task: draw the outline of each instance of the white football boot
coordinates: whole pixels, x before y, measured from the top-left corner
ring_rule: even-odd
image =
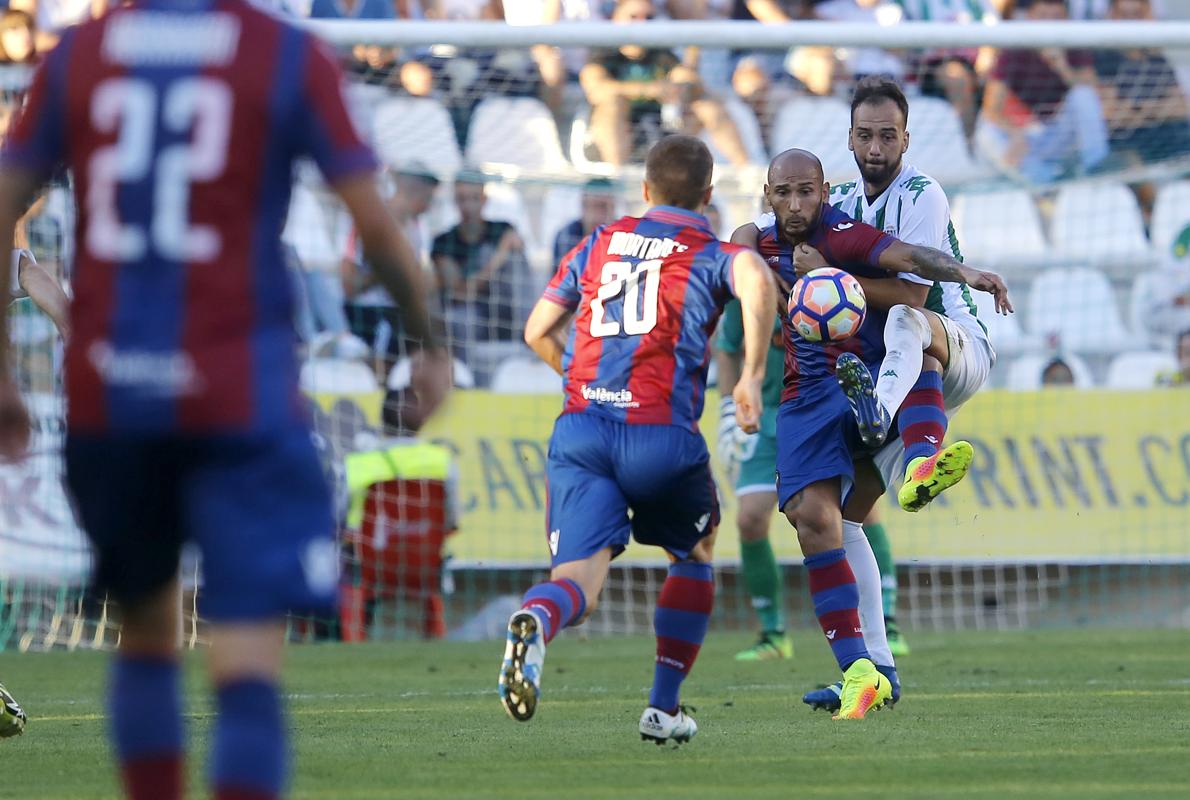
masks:
[[[647,707],[643,713],[639,725],[639,730],[642,740],[652,740],[659,746],[671,739],[676,742],[683,743],[688,741],[697,734],[698,728],[694,719],[687,714],[685,707],[679,707],[677,715],[671,715],[654,707]]]
[[[514,613],[509,620],[506,647],[498,681],[498,685],[501,702],[506,711],[515,721],[528,721],[535,712],[540,693],[540,681],[545,652],[541,620],[535,612],[524,608]]]

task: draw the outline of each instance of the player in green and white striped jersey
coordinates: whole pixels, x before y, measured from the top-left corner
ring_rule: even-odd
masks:
[[[934,283],[923,310],[900,305],[891,309],[885,330],[886,356],[875,384],[876,408],[883,419],[867,427],[865,442],[882,440],[896,415],[904,438],[886,443],[873,460],[879,475],[857,476],[855,488],[844,510],[844,542],[860,588],[860,610],[865,640],[877,663],[892,664],[893,644],[901,655],[908,651],[895,625],[895,564],[881,526],[864,537],[861,524],[887,486],[903,474],[906,480],[898,499],[907,510],[918,510],[935,492],[918,494],[913,466],[922,462],[916,456],[938,458],[948,416],[984,386],[996,355],[964,284]],[[950,214],[947,198],[938,183],[903,160],[909,145],[907,101],[899,87],[888,79],[873,77],[860,80],[853,95],[850,141],[861,179],[832,188],[829,202],[850,215],[908,243],[936,248],[962,259]],[[830,707],[833,693],[828,689],[806,695],[809,705]],[[870,564],[873,559],[856,549],[877,553],[878,574],[855,565]],[[861,377],[870,388],[871,377],[865,368]],[[841,383],[847,378],[840,362]]]

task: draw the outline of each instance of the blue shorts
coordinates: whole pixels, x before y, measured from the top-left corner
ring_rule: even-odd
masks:
[[[643,544],[660,546],[680,559],[687,557],[695,545],[712,532],[719,521],[719,507],[706,444],[700,433],[670,425],[632,425],[591,414],[575,413],[558,417],[550,441],[547,468],[548,493],[547,530],[552,565],[584,559],[609,546],[616,557],[625,549],[631,536]]]
[[[813,483],[834,478],[842,478],[841,496],[846,497],[854,480],[854,461],[871,455],[860,440],[856,420],[845,395],[834,378],[800,384],[798,396],[780,404],[777,418],[777,485],[779,508],[783,509],[792,497]]]
[[[178,575],[180,550],[188,540],[197,544],[202,554],[204,590],[200,598],[202,613],[216,621],[256,621],[279,617],[290,611],[301,613],[332,613],[338,587],[338,559],[329,489],[308,430],[294,429],[278,433],[246,435],[139,437],[115,435],[69,435],[66,444],[66,477],[81,523],[96,549],[95,583],[124,604],[136,604],[154,596]]]

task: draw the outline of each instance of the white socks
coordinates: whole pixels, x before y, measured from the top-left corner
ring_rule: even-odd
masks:
[[[843,520],[843,545],[859,591],[859,615],[866,647],[874,662],[882,666],[896,666],[886,636],[882,599],[881,577],[875,556],[861,524]]]
[[[877,398],[892,419],[919,378],[923,362],[923,353],[930,345],[933,336],[929,323],[922,311],[903,305],[898,305],[890,309],[884,331],[886,353],[876,383]]]

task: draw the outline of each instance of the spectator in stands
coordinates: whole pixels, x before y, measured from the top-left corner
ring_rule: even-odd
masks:
[[[535,288],[530,281],[528,264],[521,238],[509,222],[484,219],[483,212],[486,199],[483,173],[464,170],[455,179],[454,195],[460,220],[457,225],[434,238],[431,250],[431,260],[450,331],[455,356],[466,362],[466,345],[478,341],[519,341],[521,326],[530,309]]]
[[[695,70],[680,63],[672,51],[626,45],[618,49],[592,53],[590,62],[580,72],[580,81],[591,107],[591,131],[601,158],[612,165],[620,166],[633,159],[665,132],[697,133],[705,127],[718,149],[736,166],[748,163],[747,154],[737,129],[721,102],[707,95]],[[639,23],[654,19],[657,10],[651,0],[620,0],[611,18],[616,23]]]
[[[34,18],[26,12],[11,9],[6,11],[0,21],[0,61],[7,63],[21,64],[33,62],[36,56],[36,30]]]
[[[310,17],[316,19],[391,20],[396,18],[393,0],[312,0],[310,7]],[[396,54],[393,49],[371,45],[359,44],[343,51],[345,69],[370,81],[385,82],[390,78],[396,63]]]
[[[354,642],[367,638],[378,599],[395,597],[420,603],[419,628],[426,639],[443,638],[446,633],[442,587],[445,539],[457,531],[459,512],[457,468],[448,449],[417,439],[424,418],[404,387],[387,392],[383,409],[384,439],[372,450],[348,454],[344,461],[349,500],[346,543],[350,553],[340,600],[343,639]]]
[[[398,312],[391,298],[379,283],[367,264],[347,256],[341,263],[343,287],[347,297],[346,314],[352,332],[370,345],[374,352],[384,359],[385,372],[403,353],[404,346]],[[394,194],[388,199],[387,207],[420,259],[426,257],[422,230],[422,218],[431,206],[439,181],[437,175],[421,162],[413,161],[391,172]]]
[[[981,141],[989,150],[998,151],[1005,166],[1036,182],[1050,182],[1065,175],[1092,172],[1109,153],[1107,129],[1090,52],[1050,48],[1045,50],[1017,49],[1002,50],[997,56],[984,96]],[[1032,21],[1054,21],[1067,19],[1065,0],[1017,0],[1018,16],[1023,8],[1025,18]]]
[[[968,140],[973,137],[978,115],[982,73],[986,71],[990,50],[975,48],[936,48],[918,53],[913,71],[918,77],[922,95],[946,99],[958,113]],[[899,3],[906,21],[929,21],[959,24],[991,24],[999,21],[1000,15],[990,0],[904,0]]]
[[[899,54],[878,48],[863,47],[859,48],[843,48],[831,50],[830,57],[824,65],[815,58],[815,68],[828,69],[831,61],[837,61],[832,77],[851,83],[869,75],[877,75],[889,77],[899,82],[904,78],[905,66]],[[862,23],[885,26],[896,24],[902,17],[902,10],[899,4],[882,0],[821,0],[814,5],[815,19],[828,21]],[[805,54],[821,48],[801,48],[795,54],[793,74],[809,83],[810,79],[804,76]],[[814,80],[830,80],[829,76],[822,76]],[[829,84],[833,90],[833,81]]]
[[[1129,50],[1109,49],[1095,51],[1094,64],[1101,86],[1112,151],[1129,163],[1140,163],[1190,153],[1190,108],[1171,65],[1161,50],[1154,48]],[[1110,19],[1134,21],[1154,19],[1150,0],[1112,0],[1109,13]]]
[[[1175,354],[1177,359],[1178,367],[1176,371],[1159,375],[1157,380],[1158,386],[1173,387],[1190,387],[1190,327],[1180,332],[1176,340]]]
[[[748,56],[739,61],[732,76],[732,87],[739,98],[751,109],[757,120],[766,151],[770,153],[774,152],[773,139],[773,125],[782,105],[795,99],[799,93],[797,87],[788,80],[783,81],[772,76],[762,60],[753,56]]]
[[[585,184],[581,200],[581,213],[579,217],[560,230],[555,239],[553,251],[553,261],[555,265],[576,245],[587,237],[598,227],[614,220],[616,208],[616,186],[607,178],[592,178]]]
[[[1062,358],[1055,356],[1043,367],[1040,381],[1042,388],[1066,386],[1073,386],[1075,381],[1072,369]]]

